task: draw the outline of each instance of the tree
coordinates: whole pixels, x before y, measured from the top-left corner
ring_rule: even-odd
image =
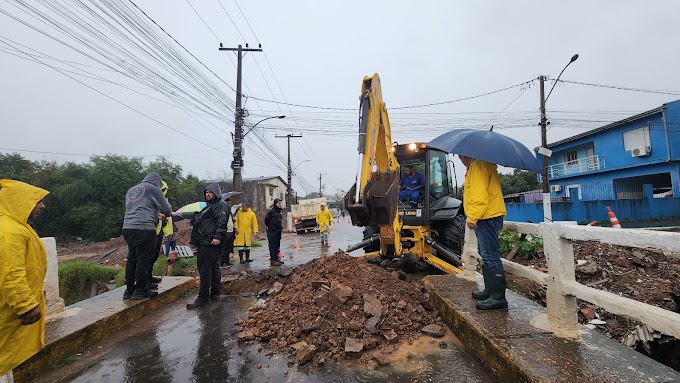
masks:
[[[125,211],[125,194],[130,187],[141,182],[146,174],[151,171],[157,171],[170,187],[169,197],[175,209],[188,203],[203,199],[202,188],[205,183],[190,174],[183,178],[180,165],[176,165],[161,157],[145,167],[141,158],[131,158],[112,154],[91,157],[88,163],[80,164],[69,162],[60,165],[55,162],[42,161],[38,162],[25,159],[20,155],[15,153],[6,155],[0,154],[0,178],[10,178],[20,180],[45,189],[51,193],[45,198],[46,211],[34,222],[41,236],[56,236],[61,240],[77,237],[81,237],[94,240],[102,240],[120,235]]]
[[[505,195],[530,191],[535,190],[540,188],[536,173],[533,172],[516,169],[512,174],[499,174],[503,194]]]

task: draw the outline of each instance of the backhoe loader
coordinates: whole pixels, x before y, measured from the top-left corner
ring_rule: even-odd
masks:
[[[432,148],[421,142],[401,144],[392,141],[391,129],[386,106],[383,101],[379,75],[375,74],[363,79],[360,97],[360,108],[357,181],[343,198],[353,225],[364,227],[364,240],[347,248],[347,253],[362,248],[366,251],[365,257],[419,259],[447,273],[462,273],[460,254],[462,249],[465,218],[461,201],[452,196],[453,191],[446,152]],[[399,196],[399,182],[405,167],[411,167],[425,178],[425,184],[420,188],[418,197],[413,200],[409,197],[401,200]]]

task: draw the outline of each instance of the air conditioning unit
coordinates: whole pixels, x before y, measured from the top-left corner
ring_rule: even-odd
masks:
[[[550,188],[551,192],[561,192],[562,190],[562,186],[560,185],[551,185]]]
[[[631,151],[632,155],[632,157],[640,157],[649,155],[651,151],[651,147],[649,146],[643,146],[645,147],[635,148]]]

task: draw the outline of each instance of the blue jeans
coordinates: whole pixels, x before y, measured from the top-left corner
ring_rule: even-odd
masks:
[[[495,272],[503,272],[504,270],[499,251],[499,232],[503,227],[503,216],[477,221],[477,227],[476,232],[478,244],[478,251],[488,269]]]
[[[166,258],[169,254],[170,250],[176,250],[176,241],[166,241],[164,245],[165,247],[165,252]]]

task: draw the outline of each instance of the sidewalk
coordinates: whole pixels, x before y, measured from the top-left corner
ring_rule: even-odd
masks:
[[[193,277],[164,277],[159,286],[159,295],[150,299],[138,300],[122,300],[125,287],[121,287],[82,301],[66,307],[64,311],[46,324],[45,335],[45,347],[38,353],[13,370],[16,382],[24,382],[39,374],[57,366],[84,349],[90,344],[124,329],[130,324],[145,316],[154,310],[173,302],[180,298],[197,285]]]
[[[481,362],[498,381],[511,382],[671,382],[680,381],[680,373],[645,356],[595,331],[581,327],[579,342],[554,336],[549,327],[546,309],[532,301],[511,291],[507,290],[508,310],[492,311],[477,310],[470,293],[478,287],[475,283],[453,275],[427,276],[422,280],[435,300],[436,305],[444,321],[454,333]]]

